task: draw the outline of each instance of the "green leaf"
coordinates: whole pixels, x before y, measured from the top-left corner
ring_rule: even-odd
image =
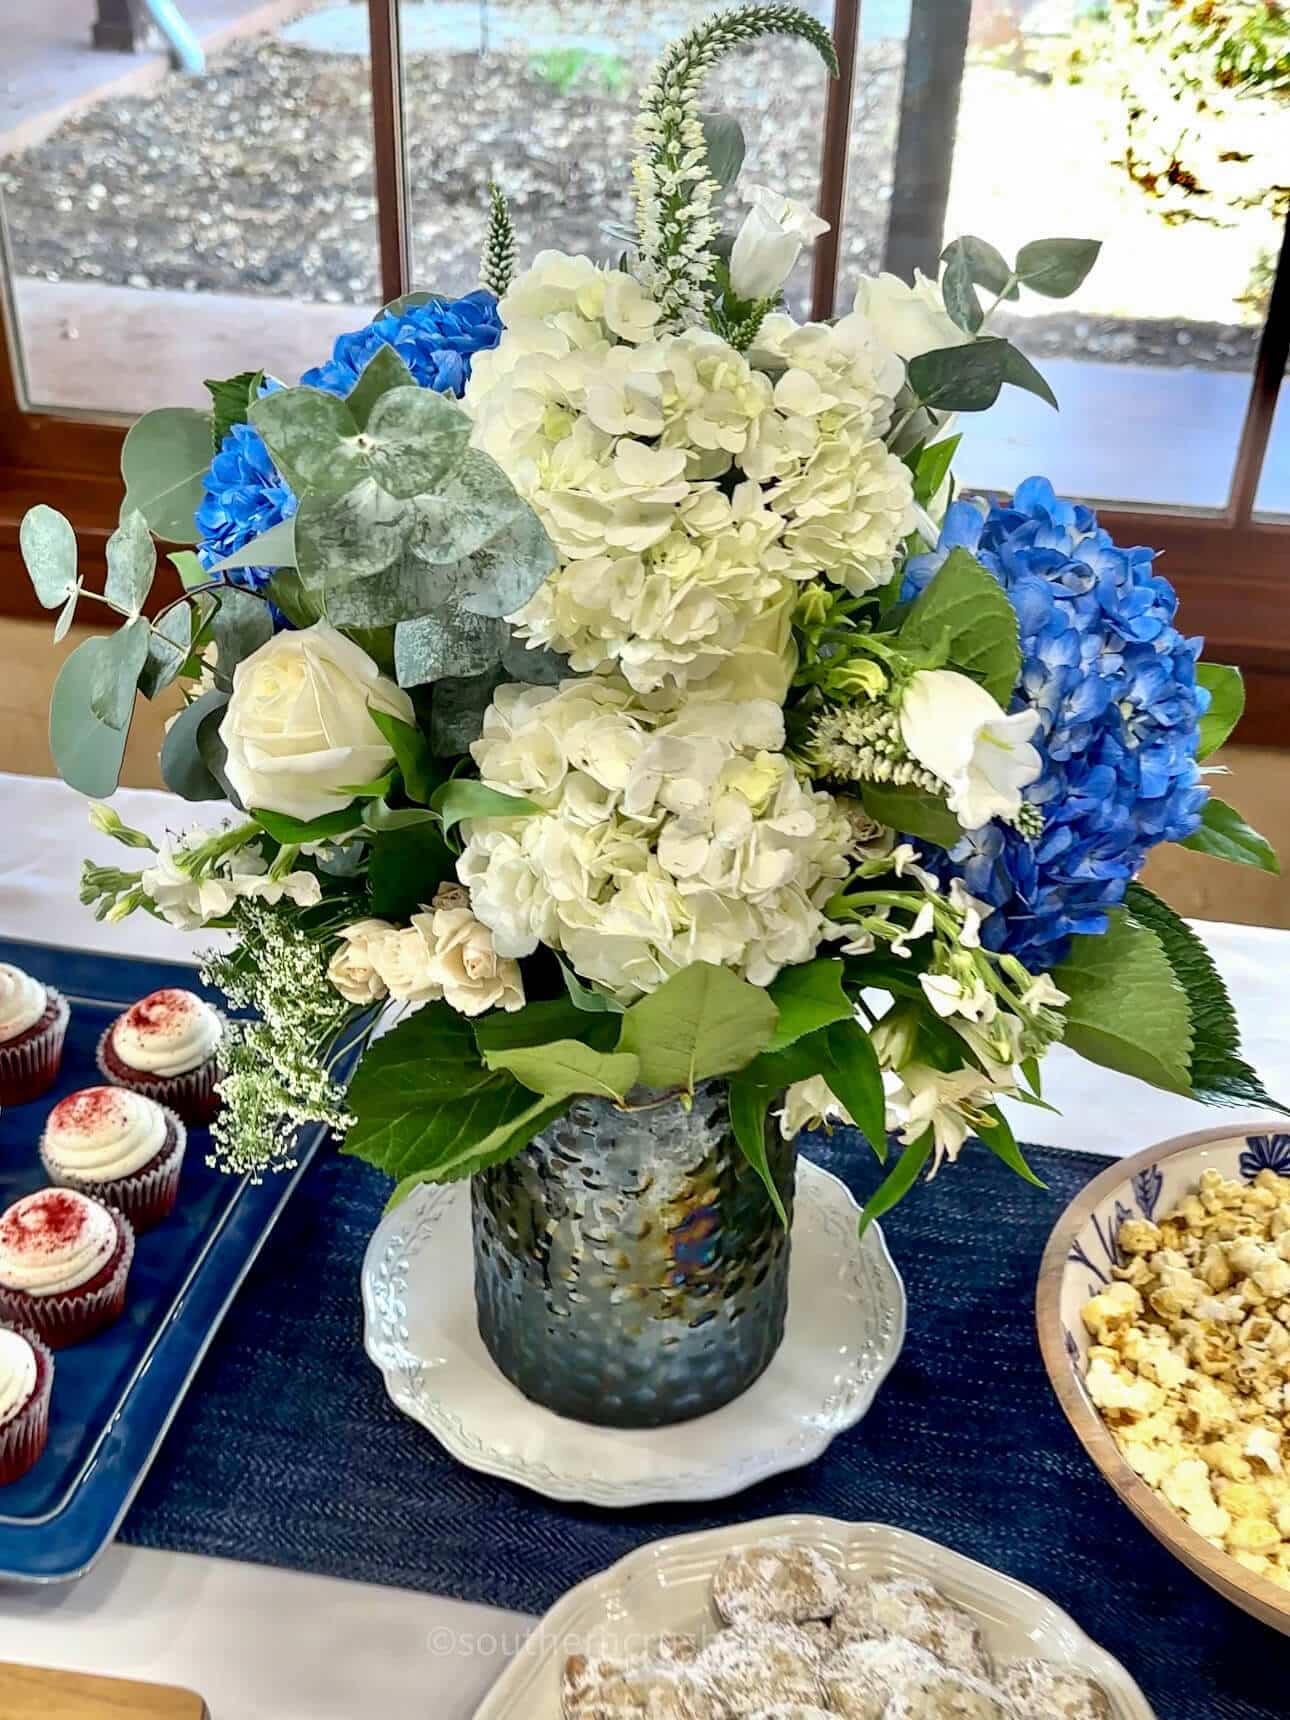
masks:
[[[199,730],[208,721],[218,726],[228,703],[228,694],[214,689],[185,707],[168,730],[163,741],[160,760],[162,778],[168,788],[186,800],[195,802],[224,799],[224,788],[203,760],[198,740]]]
[[[387,317],[402,318],[409,309],[420,307],[432,302],[442,302],[442,296],[426,290],[415,290],[391,301],[375,313],[370,322],[375,323]]]
[[[970,261],[966,254],[960,249],[950,252],[942,275],[941,284],[946,310],[953,322],[968,334],[976,335],[984,319],[984,312],[975,289]]]
[[[105,552],[107,568],[104,592],[107,599],[137,617],[154,580],[156,558],[155,546],[143,515],[136,510],[124,514],[120,524],[108,539]]]
[[[151,700],[177,678],[188,659],[193,641],[192,634],[193,612],[188,603],[180,602],[162,613],[154,625],[154,631],[148,641],[147,657],[139,681],[139,690]]]
[[[518,1151],[534,1133],[567,1107],[538,1100],[507,1072],[486,1070],[479,1059],[470,1022],[441,1001],[427,1004],[370,1047],[351,1082],[346,1103],[356,1118],[342,1149],[398,1179],[449,1180],[469,1174]]]
[[[894,1208],[910,1190],[931,1154],[933,1142],[933,1132],[929,1129],[914,1142],[903,1148],[892,1169],[865,1205],[859,1223],[859,1235],[863,1237],[870,1224]]]
[[[385,1212],[391,1212],[410,1195],[414,1188],[425,1183],[455,1180],[516,1156],[545,1128],[565,1113],[568,1102],[539,1099],[473,1143],[465,1155],[446,1168],[441,1163],[406,1177],[398,1184],[386,1204]]]
[[[1038,1098],[1042,1097],[1041,1063],[1037,1056],[1031,1055],[1021,1060],[1019,1067],[1023,1077],[1034,1096]]]
[[[211,595],[217,598],[218,606],[211,619],[210,628],[217,647],[217,671],[220,676],[230,681],[237,666],[268,642],[273,633],[273,624],[268,605],[263,599],[235,586],[224,586]]]
[[[180,550],[167,553],[166,559],[174,566],[185,591],[195,590],[211,584],[211,574],[205,569],[196,553],[191,550]]]
[[[302,629],[314,625],[322,616],[322,607],[313,594],[306,589],[298,572],[293,568],[282,568],[273,574],[265,588],[265,594],[297,629]]]
[[[354,386],[346,396],[346,403],[359,429],[365,429],[376,402],[394,388],[416,386],[408,366],[392,345],[382,343],[362,370]]]
[[[1101,241],[1061,237],[1030,242],[1022,247],[1016,259],[1015,272],[1022,284],[1043,296],[1055,298],[1069,297],[1078,289],[1091,270],[1101,250]]]
[[[943,800],[918,789],[888,785],[864,784],[861,789],[862,802],[870,815],[889,828],[941,847],[951,848],[962,838],[963,830],[955,815],[949,811]]]
[[[1007,341],[996,337],[980,337],[966,344],[932,350],[910,360],[907,367],[909,382],[923,405],[944,412],[985,410],[995,403],[1005,378]]]
[[[623,1017],[619,1048],[638,1055],[642,1082],[647,1087],[693,1089],[698,1081],[740,1069],[767,1046],[775,1033],[776,1009],[765,991],[739,978],[729,970],[702,961],[685,967],[631,1007]]]
[[[408,797],[422,805],[427,805],[442,779],[425,738],[418,729],[397,716],[369,704],[368,709],[376,726],[391,747]]]
[[[1221,799],[1211,796],[1202,809],[1202,823],[1196,831],[1181,842],[1181,847],[1233,863],[1257,868],[1278,876],[1281,870],[1278,856],[1267,839],[1250,827],[1235,809]]]
[[[746,143],[741,125],[733,116],[719,112],[708,112],[700,115],[709,169],[723,191],[728,190],[735,182],[742,167],[746,152]]]
[[[987,1148],[1016,1174],[1036,1187],[1043,1188],[1047,1186],[1028,1165],[1017,1144],[1012,1129],[997,1107],[986,1107],[984,1114],[992,1121],[977,1126],[975,1133]]]
[[[100,654],[107,641],[97,636],[84,641],[67,657],[60,670],[51,699],[49,718],[49,747],[61,778],[80,793],[95,799],[109,798],[117,787],[128,732],[127,728],[114,728],[98,720],[91,707],[92,690],[98,679]]]
[[[148,654],[149,624],[143,617],[136,617],[113,634],[100,640],[91,687],[91,711],[99,721],[114,729],[124,731],[128,729],[134,707],[138,681]]]
[[[783,968],[767,989],[778,1013],[774,1034],[765,1049],[773,1053],[821,1027],[854,1017],[853,1006],[842,988],[843,964],[839,958],[818,958],[812,961]]]
[[[825,1031],[825,1055],[819,1071],[836,1097],[842,1102],[881,1162],[886,1156],[885,1102],[881,1069],[869,1036],[859,1022],[853,1020],[831,1024]]]
[[[196,541],[195,513],[204,496],[203,478],[211,463],[211,420],[208,414],[185,408],[162,408],[142,416],[127,433],[121,451],[121,469],[127,487],[122,513],[138,509],[157,538],[190,544]]]
[[[964,258],[969,278],[995,295],[1000,295],[1009,300],[1017,300],[1020,295],[1012,270],[1000,252],[986,241],[974,236],[965,236],[951,242],[942,253],[942,261],[949,266],[958,257]]]
[[[524,797],[511,795],[492,789],[473,779],[453,778],[439,787],[431,797],[431,804],[441,815],[445,832],[464,819],[495,817],[518,817],[539,814],[542,809],[534,802]]]
[[[249,814],[282,846],[316,842],[346,834],[358,828],[362,821],[362,813],[357,801],[354,805],[321,815],[311,820],[305,821],[276,811],[252,807]]]
[[[552,1101],[586,1093],[622,1102],[639,1078],[639,1060],[630,1053],[608,1053],[596,1051],[577,1040],[565,1039],[534,1046],[483,1051],[483,1060],[489,1069],[506,1069],[526,1087]]]
[[[455,880],[455,857],[447,845],[437,824],[422,824],[382,833],[373,839],[367,875],[372,914],[398,922],[404,922],[432,900],[437,885],[444,880]]]
[[[500,662],[511,629],[503,619],[475,615],[464,609],[449,609],[397,621],[394,651],[397,684],[406,688],[431,683],[447,677],[477,674]]]
[[[977,679],[1005,710],[1020,674],[1021,660],[1017,614],[1000,584],[965,548],[955,548],[905,616],[897,637],[902,648],[931,650],[942,642],[947,646],[949,665]]]
[[[1269,1105],[1284,1112],[1287,1106],[1269,1097],[1253,1068],[1242,1058],[1238,1021],[1225,986],[1204,943],[1188,925],[1153,893],[1137,883],[1129,885],[1127,904],[1134,917],[1157,934],[1176,979],[1186,995],[1193,1037],[1190,1067],[1191,1095],[1201,1102],[1224,1105]]]
[[[439,828],[438,815],[423,807],[391,808],[384,799],[377,799],[369,803],[365,809],[364,820],[365,827],[377,833],[401,830],[420,825],[432,824]]]
[[[77,544],[73,528],[64,516],[45,504],[39,504],[24,514],[19,531],[20,549],[38,599],[45,608],[58,608],[77,588]]]
[[[484,715],[503,676],[499,667],[478,676],[452,678],[436,683],[433,689],[428,736],[433,754],[440,758],[464,753],[481,734]]]
[[[769,1162],[766,1140],[768,1110],[772,1092],[749,1078],[746,1073],[738,1073],[731,1080],[729,1094],[730,1120],[737,1143],[749,1163],[761,1179],[782,1224],[787,1228],[789,1223],[786,1208]]]
[[[205,577],[209,580],[222,573],[249,567],[264,568],[292,568],[295,564],[295,516],[279,522],[238,550],[214,564]]]
[[[475,1040],[482,1058],[490,1053],[537,1047],[558,1040],[576,1040],[598,1051],[614,1050],[618,1035],[618,1023],[603,1014],[593,1016],[581,1011],[568,997],[534,1001],[515,1012],[493,1011],[474,1019]]]
[[[205,379],[203,385],[211,396],[212,406],[212,424],[211,437],[214,451],[218,452],[233,426],[247,421],[249,404],[258,397],[263,378],[263,371],[247,371],[230,378],[221,380]]]
[[[1075,936],[1067,959],[1054,972],[1055,983],[1067,994],[1065,1043],[1081,1056],[1174,1093],[1188,1094],[1193,1037],[1187,997],[1175,976],[1159,936],[1123,909],[1112,912],[1105,934]]]
[[[1025,355],[1011,343],[1007,343],[1004,358],[1004,381],[1035,395],[1057,410],[1059,406],[1057,398],[1048,382]]]
[[[920,503],[926,505],[936,496],[949,472],[953,458],[961,441],[961,435],[955,435],[924,448],[920,453],[914,472],[914,487],[915,499]]]
[[[204,719],[198,726],[196,735],[198,752],[208,771],[220,787],[223,797],[240,810],[245,810],[227,775],[227,749],[222,736],[222,714],[213,714]]]
[[[595,1016],[618,1015],[625,1013],[625,1006],[606,992],[584,984],[563,958],[556,954],[570,1002],[581,1012]]]
[[[549,648],[531,645],[517,638],[508,630],[508,636],[502,652],[501,665],[508,678],[530,685],[556,685],[571,675],[568,657]]]
[[[1245,693],[1241,671],[1236,667],[1201,662],[1197,665],[1196,676],[1198,684],[1210,692],[1210,707],[1200,719],[1197,757],[1200,762],[1206,760],[1226,741],[1243,714],[1245,703]]]

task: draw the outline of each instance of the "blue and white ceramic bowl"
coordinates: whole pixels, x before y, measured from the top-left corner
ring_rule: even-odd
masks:
[[[1205,1168],[1216,1167],[1225,1178],[1251,1181],[1265,1167],[1290,1177],[1290,1134],[1283,1123],[1232,1125],[1173,1138],[1110,1167],[1091,1182],[1066,1209],[1052,1233],[1041,1264],[1037,1295],[1037,1325],[1043,1359],[1058,1400],[1088,1453],[1117,1493],[1152,1533],[1194,1573],[1242,1609],[1290,1636],[1290,1592],[1251,1572],[1197,1534],[1169,1504],[1141,1480],[1123,1458],[1083,1384],[1091,1340],[1081,1318],[1081,1307],[1109,1281],[1112,1268],[1121,1263],[1114,1243],[1120,1224],[1130,1217],[1160,1218],[1196,1187]]]

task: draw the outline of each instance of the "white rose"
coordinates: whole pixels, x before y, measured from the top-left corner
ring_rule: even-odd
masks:
[[[370,957],[390,996],[398,1001],[417,1004],[438,1000],[443,994],[441,978],[431,945],[417,921],[430,919],[428,915],[414,916],[413,924],[405,929],[392,931],[383,938],[375,939],[369,947]]]
[[[413,916],[413,926],[419,932],[431,954],[432,968],[446,1002],[464,1016],[476,1016],[495,1006],[512,1012],[523,1008],[525,1000],[518,962],[498,956],[491,931],[467,908],[443,908]]]
[[[397,930],[389,921],[368,917],[343,928],[337,933],[342,941],[332,958],[328,970],[328,978],[339,993],[352,1004],[365,1005],[378,1001],[387,995],[387,987],[374,962],[374,950]]]
[[[896,275],[885,273],[860,279],[854,306],[855,314],[864,318],[874,339],[881,345],[907,361],[924,353],[965,343],[971,337],[954,323],[945,310],[940,287],[919,271],[915,271],[915,285],[911,287]]]
[[[965,676],[950,670],[917,671],[905,691],[900,708],[901,736],[911,755],[946,784],[948,804],[964,829],[973,830],[995,818],[1014,819],[1021,805],[1021,790],[1041,776],[1043,759],[1030,741],[1039,724],[1039,713],[1033,709],[1007,716],[987,690]]]
[[[829,225],[805,205],[762,186],[748,185],[744,197],[751,207],[735,239],[730,260],[731,287],[740,300],[755,301],[773,297],[788,278],[804,245],[828,230]]]
[[[409,696],[381,674],[369,656],[335,629],[320,623],[307,630],[279,633],[235,668],[232,695],[219,730],[227,750],[227,778],[244,806],[280,812],[307,821],[338,808],[351,798],[344,788],[378,778],[393,760],[391,750],[371,716],[369,705],[412,723],[415,717]]]

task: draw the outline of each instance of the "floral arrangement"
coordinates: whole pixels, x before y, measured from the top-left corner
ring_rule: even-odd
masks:
[[[37,592],[65,632],[79,601],[94,597],[123,621],[70,655],[52,698],[51,746],[66,779],[99,801],[114,790],[135,699],[180,682],[186,702],[161,751],[164,780],[187,801],[230,802],[237,816],[153,843],[98,803],[94,822],[142,854],[139,869],[87,866],[82,898],[111,921],[141,909],[183,927],[232,931],[206,973],[254,1017],[234,1026],[214,1138],[222,1163],[253,1175],[290,1162],[295,1125],[322,1119],[399,1184],[457,1177],[515,1154],[578,1093],[613,1099],[725,1077],[740,1146],[765,1178],[768,1113],[788,1135],[813,1124],[856,1123],[883,1161],[890,1132],[904,1145],[867,1210],[880,1212],[973,1136],[1028,1175],[998,1099],[1041,1101],[1040,1058],[1053,1043],[1197,1100],[1264,1102],[1217,975],[1193,933],[1135,878],[1149,849],[1165,840],[1270,869],[1270,848],[1210,791],[1204,764],[1241,714],[1239,673],[1201,662],[1148,548],[1123,548],[1040,477],[991,504],[957,494],[951,414],[989,408],[1005,384],[1052,396],[1020,351],[987,331],[992,308],[1024,290],[1065,297],[1093,266],[1097,244],[1065,237],[1029,243],[1012,262],[977,237],[950,244],[939,282],[868,278],[837,322],[801,323],[784,309],[781,286],[821,222],[785,197],[755,185],[734,224],[743,139],[734,120],[700,110],[702,80],[718,56],[768,31],[796,39],[836,69],[829,35],[801,10],[773,3],[722,11],[667,51],[645,90],[637,136],[635,241],[616,263],[544,250],[521,272],[504,196],[496,189],[480,290],[454,302],[419,293],[389,307],[294,386],[260,371],[211,385],[212,410],[149,413],[124,442],[125,501],[101,595],[80,582],[72,527],[47,507],[27,515],[21,543]],[[145,613],[157,563],[154,537],[196,546],[169,554],[181,594]]]

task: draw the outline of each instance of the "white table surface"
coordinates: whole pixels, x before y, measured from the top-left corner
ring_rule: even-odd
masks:
[[[0,1588],[0,1659],[187,1685],[203,1693],[215,1720],[427,1720],[466,1720],[503,1663],[517,1650],[532,1621],[515,1614],[397,1590],[264,1567],[116,1545],[81,1583],[41,1589]],[[84,802],[59,782],[0,774],[0,935],[181,960],[193,960],[194,940],[141,915],[115,927],[98,924],[77,899],[76,882],[83,856],[129,866],[129,852],[89,829]],[[1045,1065],[1045,1094],[1063,1115],[1012,1106],[1013,1125],[1024,1139],[1112,1154],[1127,1154],[1166,1136],[1250,1114],[1209,1110],[1093,1068],[1058,1049]],[[1290,932],[1206,922],[1200,929],[1231,991],[1244,1029],[1247,1053],[1272,1093],[1290,1091],[1290,1011],[1282,979],[1290,956]],[[193,823],[192,809],[158,792],[121,790],[114,803],[126,821],[156,834]]]

